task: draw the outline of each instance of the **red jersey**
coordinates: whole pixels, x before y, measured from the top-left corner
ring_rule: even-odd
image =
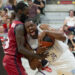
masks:
[[[7,29],[7,24],[3,24],[3,28],[6,29]],[[9,24],[9,30],[11,28],[11,24]]]
[[[19,25],[23,25],[23,23],[19,21],[16,20],[14,21],[13,22],[10,29],[9,28],[8,35],[8,42],[6,44],[5,51],[4,49],[5,54],[14,55],[18,55],[16,56],[20,55],[19,56],[22,54],[18,53],[18,52],[17,48],[18,50],[17,46],[15,33],[15,27]]]
[[[7,24],[3,24],[4,32],[7,33],[8,31],[8,29]],[[11,24],[9,24],[9,30],[11,28]]]

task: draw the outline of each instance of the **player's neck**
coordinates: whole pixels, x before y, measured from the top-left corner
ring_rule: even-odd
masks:
[[[32,36],[28,35],[33,39],[38,39],[38,30],[36,30],[36,32],[34,36]]]
[[[15,20],[19,20],[18,21],[20,20],[20,16],[16,15]]]

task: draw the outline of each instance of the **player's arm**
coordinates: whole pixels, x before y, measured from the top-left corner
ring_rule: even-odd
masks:
[[[30,57],[35,58],[40,58],[39,55],[37,55],[33,53],[27,49],[25,47],[25,42],[24,29],[23,25],[18,25],[15,30],[16,38],[18,48],[18,52],[22,54],[27,58],[32,58]]]
[[[51,36],[58,40],[65,41],[66,39],[66,37],[65,37],[63,32],[55,31],[46,31],[45,33],[49,36]]]
[[[63,41],[66,40],[66,36],[65,38],[64,33],[58,30],[55,30],[54,28],[54,30],[49,27],[48,25],[44,24],[39,27],[45,32],[43,32],[41,33],[40,36],[41,39],[46,35],[54,37],[55,39]]]
[[[62,40],[60,41],[65,41],[66,39],[66,38],[62,32],[56,31],[52,31],[48,30],[50,31],[43,31],[39,36],[39,42],[41,40],[47,35],[51,37],[53,37],[53,39]]]

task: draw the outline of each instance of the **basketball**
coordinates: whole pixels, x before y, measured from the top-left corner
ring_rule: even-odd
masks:
[[[55,41],[53,37],[49,36],[46,35],[43,39],[44,40],[40,41],[41,46],[44,47],[50,48],[54,45],[54,41]]]

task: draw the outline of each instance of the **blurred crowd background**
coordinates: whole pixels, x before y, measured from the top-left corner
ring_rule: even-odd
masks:
[[[52,24],[50,24],[48,23],[52,22],[48,20],[46,22],[46,15],[48,19],[49,17],[48,13],[52,13],[53,15],[53,13],[48,11],[48,12],[47,14],[45,10],[48,10],[49,8],[49,7],[48,5],[46,8],[47,3],[49,5],[49,3],[52,4],[49,2],[57,2],[53,0],[47,0],[49,1],[43,0],[0,0],[0,38],[2,41],[3,42],[6,40],[3,40],[3,36],[7,35],[8,31],[11,27],[12,22],[15,18],[15,14],[16,16],[15,12],[14,14],[15,6],[19,1],[23,1],[29,8],[29,13],[28,17],[32,19],[33,19],[33,20],[37,25],[45,23],[46,24],[47,23],[48,24],[52,27]],[[61,30],[59,31],[64,32],[64,34],[66,37],[66,42],[65,42],[69,47],[69,48],[75,56],[75,11],[72,9],[71,9],[67,12],[70,13],[66,16],[65,17],[63,22],[62,25],[59,26],[59,28],[57,28],[58,26],[59,25],[55,23],[54,24],[55,20],[53,20],[54,26],[53,24],[54,28],[59,30]],[[60,15],[58,16],[54,15],[52,18],[52,14],[50,18],[52,19],[53,17],[56,18],[56,17],[59,18],[58,22],[62,21],[59,19],[61,19]],[[50,8],[52,9],[55,8],[51,6]],[[64,15],[62,14],[61,14],[62,16]],[[68,9],[67,7],[66,9]],[[64,13],[63,11],[62,13]]]

